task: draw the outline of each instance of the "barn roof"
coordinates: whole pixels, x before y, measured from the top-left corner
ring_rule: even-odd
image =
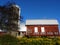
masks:
[[[33,19],[35,20],[32,19],[30,20],[26,20],[26,25],[58,25],[58,21],[55,19],[41,19],[37,20],[39,19]]]

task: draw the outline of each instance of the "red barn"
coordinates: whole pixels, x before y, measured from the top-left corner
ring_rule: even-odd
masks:
[[[58,22],[57,20],[53,19],[41,19],[39,20],[26,20],[26,26],[27,30],[26,35],[35,36],[58,36],[59,35]]]
[[[0,29],[0,36],[6,34],[6,31]]]

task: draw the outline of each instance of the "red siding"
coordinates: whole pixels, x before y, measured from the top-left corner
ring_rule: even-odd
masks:
[[[6,33],[4,32],[0,32],[0,35],[4,35]]]
[[[38,37],[38,35],[43,36],[44,35],[48,35],[47,32],[53,32],[53,37],[55,35],[54,32],[59,32],[58,25],[26,25],[27,29],[27,34],[29,33],[30,34],[28,35],[33,35],[33,36],[37,35]],[[45,31],[46,33],[42,35],[41,32],[41,27],[44,27],[45,29]],[[38,34],[34,34],[34,27],[38,27]],[[28,30],[32,31],[30,33],[28,31]],[[50,35],[50,34],[49,33],[49,35]]]

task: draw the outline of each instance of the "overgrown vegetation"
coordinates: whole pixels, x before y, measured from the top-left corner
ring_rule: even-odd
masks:
[[[4,35],[0,36],[0,45],[20,45],[19,42],[20,42],[17,38],[10,35]]]
[[[23,44],[28,45],[60,45],[60,37],[56,37],[52,38],[48,37],[37,37],[33,38],[35,37],[29,38],[23,37],[25,38],[20,39],[19,37],[20,40],[20,44],[23,45],[21,44],[25,45]]]
[[[17,38],[10,35],[2,35],[4,36],[0,36],[0,45],[60,45],[60,37],[56,37],[52,38],[48,37],[30,37],[32,38],[22,37],[24,38],[19,37]]]

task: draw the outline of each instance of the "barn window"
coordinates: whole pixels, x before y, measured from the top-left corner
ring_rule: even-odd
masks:
[[[55,32],[55,35],[58,35],[58,32]]]
[[[47,32],[48,35],[52,35],[54,33],[52,32]]]
[[[45,28],[43,27],[41,27],[41,32],[45,32]]]
[[[38,27],[35,27],[34,30],[35,33],[38,32]]]
[[[42,34],[47,34],[45,32],[43,33],[42,32],[39,34],[43,35]]]

